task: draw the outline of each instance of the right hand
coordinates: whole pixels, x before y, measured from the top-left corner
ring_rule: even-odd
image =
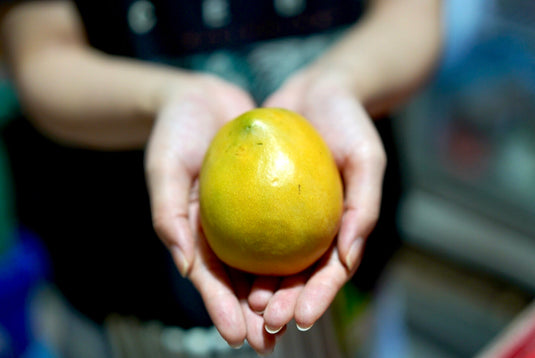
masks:
[[[344,212],[341,222],[340,230],[331,250],[327,252],[311,270],[306,270],[296,275],[280,278],[262,278],[254,283],[249,302],[255,311],[264,312],[263,317],[268,331],[277,332],[293,319],[301,330],[308,330],[326,311],[338,292],[356,271],[362,257],[366,239],[375,226],[379,213],[382,190],[383,176],[386,164],[386,156],[382,142],[371,119],[365,110],[350,83],[348,73],[319,64],[294,75],[279,89],[268,98],[264,105],[270,107],[282,107],[301,113],[320,133],[330,148],[344,181]]]

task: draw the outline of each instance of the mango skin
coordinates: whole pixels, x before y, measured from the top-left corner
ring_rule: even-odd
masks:
[[[309,267],[321,257],[330,246],[338,231],[343,210],[343,188],[339,172],[329,149],[321,137],[308,121],[293,111],[275,108],[258,108],[245,113],[223,126],[213,139],[204,159],[199,180],[200,218],[204,235],[215,254],[227,265],[253,274],[285,276],[297,273]]]

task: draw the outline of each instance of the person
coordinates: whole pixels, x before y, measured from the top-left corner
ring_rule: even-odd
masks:
[[[357,272],[366,242],[379,217],[386,159],[383,143],[371,118],[391,110],[409,98],[429,77],[441,53],[440,0],[371,0],[361,18],[355,1],[277,1],[249,2],[231,1],[173,2],[139,1],[56,1],[16,3],[1,23],[5,57],[27,121],[16,121],[7,137],[17,189],[18,214],[22,223],[38,233],[48,245],[58,286],[76,308],[100,323],[112,312],[186,327],[214,325],[229,345],[237,348],[246,340],[259,354],[271,352],[292,318],[301,330],[307,330],[325,313],[338,291]],[[256,106],[282,107],[300,112],[316,127],[330,147],[344,181],[345,205],[339,234],[330,251],[311,269],[289,277],[253,277],[224,266],[207,247],[198,223],[197,176],[211,138],[225,122]],[[240,76],[233,64],[247,58],[261,65],[273,55],[272,70],[284,70],[295,43],[270,47],[278,38],[307,38],[312,33],[327,33],[319,50],[304,51],[301,41],[297,47],[305,59],[272,82],[271,75]],[[199,64],[214,59],[204,54],[223,53],[227,60],[217,61],[209,74]],[[167,249],[182,278],[169,269]],[[153,227],[162,244],[153,238]],[[259,51],[255,44],[267,43]]]

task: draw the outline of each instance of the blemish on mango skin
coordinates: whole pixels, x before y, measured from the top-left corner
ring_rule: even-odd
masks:
[[[236,148],[235,153],[236,156],[241,156],[245,155],[246,151],[246,149],[244,145],[240,145]]]

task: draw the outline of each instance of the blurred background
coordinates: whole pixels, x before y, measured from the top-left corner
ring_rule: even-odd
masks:
[[[504,333],[520,320],[525,322],[535,294],[535,2],[531,0],[450,0],[444,2],[446,44],[442,61],[434,77],[426,88],[396,115],[394,125],[403,182],[403,197],[398,213],[398,227],[403,245],[391,260],[375,292],[363,294],[349,284],[339,295],[332,308],[333,329],[325,342],[337,346],[347,357],[430,357],[445,358],[481,356],[504,338]],[[73,337],[90,342],[95,338],[83,332],[73,332],[61,326],[59,317],[68,309],[51,284],[47,255],[36,237],[16,226],[8,164],[0,141],[0,357],[61,357],[53,345]],[[16,116],[19,110],[16,97],[0,61],[0,127]],[[508,355],[492,355],[496,357],[533,357],[535,350],[533,342],[530,349],[524,348]],[[163,336],[169,332],[158,330]],[[530,321],[535,326],[535,315]]]
[[[404,246],[392,261],[383,279],[383,287],[375,301],[374,320],[378,320],[372,346],[363,356],[386,357],[472,357],[483,351],[524,307],[531,300],[535,291],[535,2],[518,0],[470,1],[444,1],[446,45],[442,62],[435,77],[426,89],[405,107],[394,121],[404,184],[403,197],[398,213],[398,224]],[[516,353],[515,357],[528,357],[527,352]],[[535,352],[532,341],[531,355]]]

